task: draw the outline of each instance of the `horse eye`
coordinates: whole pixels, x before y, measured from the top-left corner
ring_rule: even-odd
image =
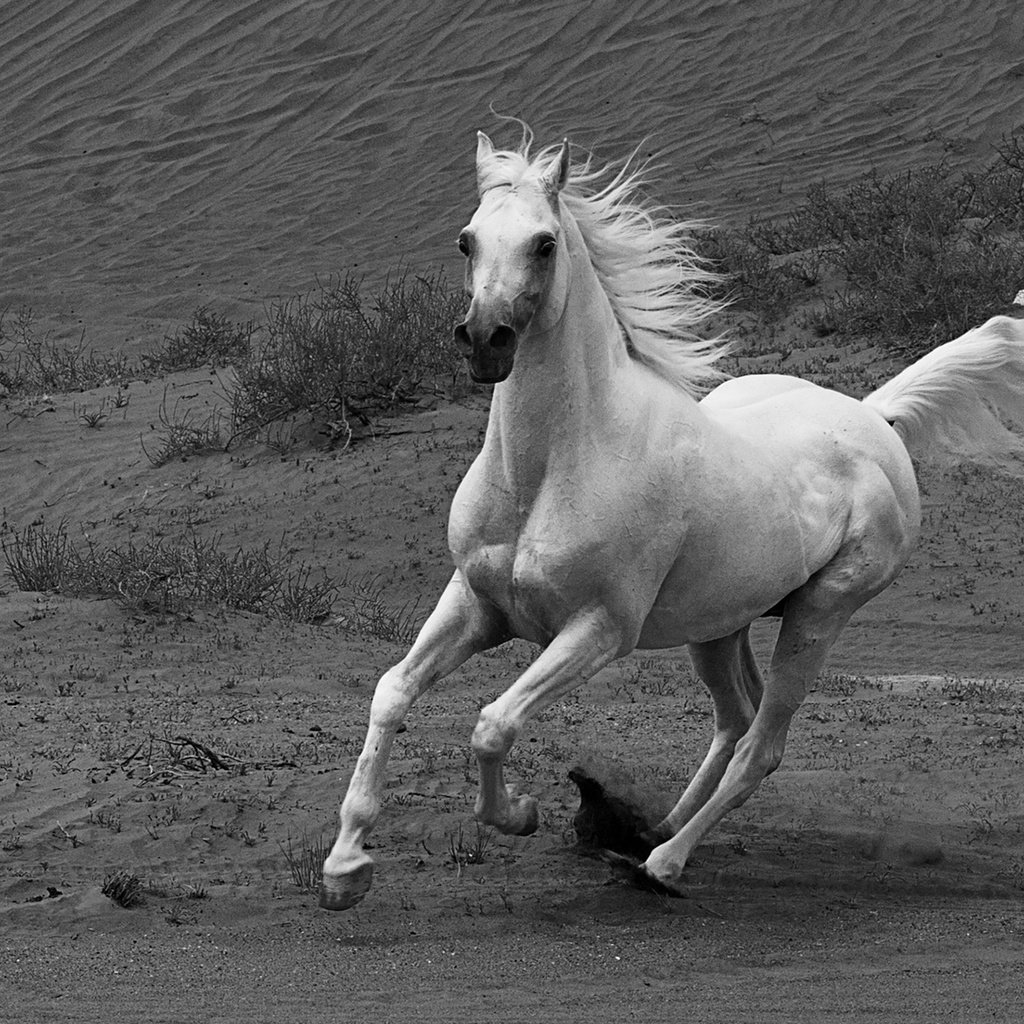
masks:
[[[552,256],[556,248],[556,242],[554,238],[546,237],[541,239],[537,247],[537,255],[542,258],[546,259]]]
[[[469,243],[465,235],[460,235],[458,239],[457,244],[460,253],[465,257],[469,257],[470,253],[470,248]]]

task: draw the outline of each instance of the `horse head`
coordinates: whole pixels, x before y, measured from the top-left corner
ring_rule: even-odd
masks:
[[[478,132],[477,167],[479,205],[468,225],[460,233],[457,245],[466,259],[466,289],[472,300],[465,320],[454,329],[455,343],[468,362],[472,378],[479,383],[500,383],[511,374],[517,347],[550,292],[555,279],[561,233],[558,197],[569,175],[569,146],[566,140],[552,161],[539,173],[522,174],[510,165],[505,154],[496,152],[488,136]]]

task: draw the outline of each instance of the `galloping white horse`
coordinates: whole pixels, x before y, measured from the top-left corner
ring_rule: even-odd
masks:
[[[531,157],[529,134],[518,152],[499,151],[480,133],[477,152],[479,207],[459,237],[472,302],[454,337],[477,381],[495,385],[484,446],[455,494],[448,528],[455,573],[407,656],[380,679],[372,702],[368,733],[341,809],[340,832],[324,867],[321,906],[342,910],[360,901],[370,887],[373,863],[363,846],[379,815],[385,766],[396,732],[414,699],[470,656],[516,636],[541,644],[543,652],[501,697],[482,709],[471,741],[481,768],[476,816],[506,833],[529,834],[538,827],[537,800],[506,787],[502,765],[524,721],[633,649],[687,646],[715,705],[715,728],[710,750],[676,805],[656,829],[653,849],[639,870],[655,885],[678,891],[690,852],[729,810],[743,803],[781,760],[790,723],[850,614],[894,580],[918,537],[921,505],[908,447],[942,444],[966,454],[1005,452],[1019,445],[998,414],[1024,416],[1024,321],[1000,316],[926,356],[862,401],[783,375],[754,375],[726,381],[698,403],[694,393],[711,378],[724,344],[694,334],[716,307],[698,294],[711,278],[684,243],[684,228],[637,198],[638,176],[570,167],[568,143]],[[752,620],[767,613],[782,616],[770,669],[762,680],[747,635]]]

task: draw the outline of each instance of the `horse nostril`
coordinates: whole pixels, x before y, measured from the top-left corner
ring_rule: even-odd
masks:
[[[505,349],[513,345],[516,340],[516,332],[510,327],[506,325],[502,325],[495,329],[490,338],[489,343],[492,349]]]
[[[458,349],[466,355],[472,350],[472,344],[466,324],[463,323],[456,326],[453,333],[454,341]]]

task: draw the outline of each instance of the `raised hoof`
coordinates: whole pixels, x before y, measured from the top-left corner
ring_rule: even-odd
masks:
[[[538,801],[532,797],[524,795],[515,799],[513,802],[516,812],[512,827],[508,834],[523,836],[533,835],[538,829],[540,822]]]
[[[505,835],[526,836],[532,835],[538,830],[540,822],[539,805],[535,798],[527,794],[515,796],[510,793],[510,810],[507,816],[500,819],[486,815],[483,811],[482,800],[478,799],[475,813],[477,820],[484,824],[492,825]]]
[[[614,875],[635,888],[673,898],[686,898],[686,893],[675,887],[668,885],[648,872],[645,865],[630,857],[608,850],[602,850],[601,857],[611,868]]]
[[[369,861],[344,874],[323,874],[319,896],[319,907],[332,911],[341,911],[349,909],[362,901],[371,887],[374,865]]]

